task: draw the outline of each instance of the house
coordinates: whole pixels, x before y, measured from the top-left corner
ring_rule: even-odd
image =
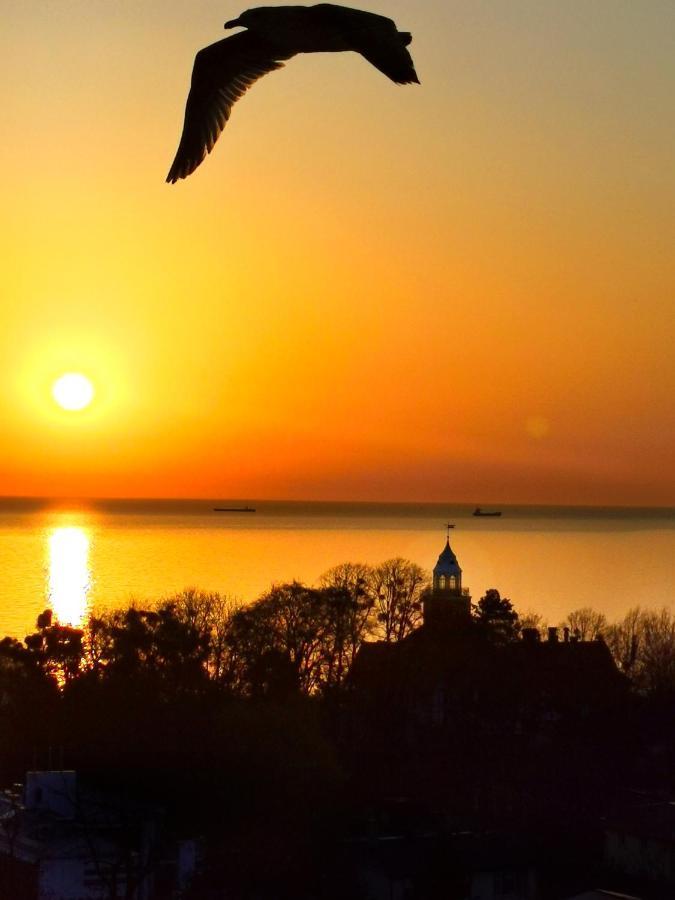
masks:
[[[605,862],[614,870],[668,889],[670,896],[675,896],[675,801],[653,801],[633,805],[621,811],[610,819],[605,830]]]
[[[133,800],[81,787],[73,770],[27,772],[24,784],[0,793],[0,896],[20,900],[97,900],[119,897],[148,900],[165,895],[166,885],[186,884],[195,867],[194,842],[169,842],[161,833],[161,811]]]
[[[606,762],[618,746],[614,737],[628,688],[604,641],[577,641],[567,632],[550,629],[545,641],[533,629],[508,640],[476,624],[471,612],[471,598],[454,551],[447,540],[433,572],[432,586],[423,603],[423,624],[399,642],[366,642],[360,648],[350,672],[351,698],[348,742],[354,753],[353,765],[364,774],[361,790],[381,798],[396,793],[416,797],[441,816],[454,816],[466,828],[477,831],[522,829],[535,834],[565,821],[580,834],[597,825],[587,811],[601,809],[613,767]]]
[[[538,897],[536,877],[527,850],[513,841],[496,840],[494,836],[465,833],[443,835],[421,834],[416,836],[384,833],[364,841],[354,842],[350,848],[350,862],[356,873],[356,881],[367,900],[405,900],[422,897],[445,897],[466,900],[534,900]]]
[[[495,642],[472,620],[470,591],[462,584],[462,571],[448,539],[434,568],[431,588],[423,601],[423,625],[398,643],[364,642],[352,666],[351,683],[364,708],[394,711],[406,740],[417,741],[421,731],[464,728],[479,729],[492,733],[545,735],[571,719],[589,720],[614,706],[624,696],[625,682],[603,640],[576,641],[565,628],[561,639],[556,628],[549,629],[547,640],[542,641],[536,629],[525,629],[519,640]]]

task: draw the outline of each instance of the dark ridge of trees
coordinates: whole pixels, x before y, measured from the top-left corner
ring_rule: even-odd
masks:
[[[146,606],[92,613],[84,629],[59,624],[48,609],[38,617],[36,630],[22,642],[6,637],[0,644],[0,682],[10,671],[20,673],[16,684],[35,688],[42,680],[62,689],[80,680],[142,684],[161,699],[216,690],[240,697],[323,696],[342,689],[360,647],[364,640],[400,641],[421,624],[421,600],[430,583],[427,574],[412,562],[396,557],[377,566],[346,563],[326,571],[315,588],[297,582],[276,585],[248,606],[219,594],[189,589]],[[586,606],[572,611],[562,623],[573,640],[604,640],[619,667],[637,692],[644,695],[675,695],[675,615],[665,608],[660,611],[632,608],[620,621],[609,623],[604,615]],[[511,601],[491,587],[472,608],[472,623],[492,643],[501,644],[519,639],[522,627],[537,628],[545,640],[547,626],[536,612],[520,618]]]
[[[445,739],[433,728],[418,755],[378,731],[379,742],[369,746],[350,725],[349,670],[364,640],[400,641],[421,623],[421,599],[429,581],[423,570],[403,559],[392,559],[376,567],[349,563],[329,569],[314,588],[297,582],[275,585],[247,607],[219,594],[189,589],[154,603],[95,613],[81,630],[61,625],[46,610],[25,640],[0,640],[0,784],[21,779],[27,769],[63,764],[100,783],[165,806],[172,825],[208,837],[210,861],[193,896],[226,883],[232,897],[328,896],[324,872],[335,873],[335,862],[322,858],[325,849],[344,845],[356,809],[389,797],[433,797],[448,808],[477,809],[482,817],[515,816],[523,797],[540,797],[542,823],[550,816],[551,803],[563,813],[586,802],[590,814],[627,773],[662,786],[674,771],[675,615],[634,608],[615,624],[589,609],[573,610],[563,624],[590,640],[600,634],[633,687],[621,723],[626,741],[608,741],[604,720],[529,744],[521,734],[511,740],[504,710],[510,709],[514,691],[506,680],[485,691],[478,724],[471,709],[456,708]],[[546,627],[535,613],[520,618],[511,601],[491,587],[472,608],[472,651],[485,645],[490,660],[503,652],[500,645],[519,640],[520,627]],[[335,879],[335,895],[358,896],[344,871],[345,885]],[[666,746],[656,765],[651,750],[659,741]],[[530,799],[522,816],[533,816]],[[490,665],[482,674],[489,685]]]
[[[39,614],[35,630],[23,642],[4,640],[5,667],[21,664],[32,676],[64,691],[77,682],[134,685],[134,690],[152,691],[159,700],[216,690],[240,697],[284,697],[292,694],[323,695],[341,688],[364,639],[379,639],[390,642],[404,639],[421,621],[421,597],[430,579],[415,563],[396,557],[377,566],[347,563],[330,569],[321,577],[318,588],[296,582],[276,585],[248,606],[221,595],[189,589],[154,603],[92,613],[83,629],[55,622],[51,609]]]

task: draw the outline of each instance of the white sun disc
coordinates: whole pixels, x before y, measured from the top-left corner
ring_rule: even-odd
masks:
[[[56,380],[52,387],[52,393],[57,404],[66,410],[78,411],[86,407],[91,403],[94,396],[94,389],[90,380],[84,374],[71,372],[63,375]]]

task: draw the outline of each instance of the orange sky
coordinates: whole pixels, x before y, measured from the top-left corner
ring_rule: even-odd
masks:
[[[38,4],[9,0],[3,14],[0,92],[7,136],[0,146],[0,339],[4,376],[0,381],[0,494],[85,496],[205,496],[647,504],[675,504],[674,328],[675,268],[675,7],[671,1],[545,0],[354,3],[395,17],[401,29],[413,31],[412,51],[423,85],[398,88],[353,54],[309,55],[266,77],[238,105],[212,156],[189,180],[170,187],[163,180],[176,148],[194,51],[221,36],[223,22],[244,8],[213,0],[128,3],[88,0]],[[90,376],[98,393],[90,409],[71,414],[56,408],[49,392],[55,377],[74,369]]]

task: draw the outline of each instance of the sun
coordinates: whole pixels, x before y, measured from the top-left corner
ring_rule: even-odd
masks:
[[[92,402],[94,395],[94,388],[90,380],[84,374],[72,372],[61,375],[52,385],[52,394],[57,404],[65,410],[73,411],[82,410]]]

